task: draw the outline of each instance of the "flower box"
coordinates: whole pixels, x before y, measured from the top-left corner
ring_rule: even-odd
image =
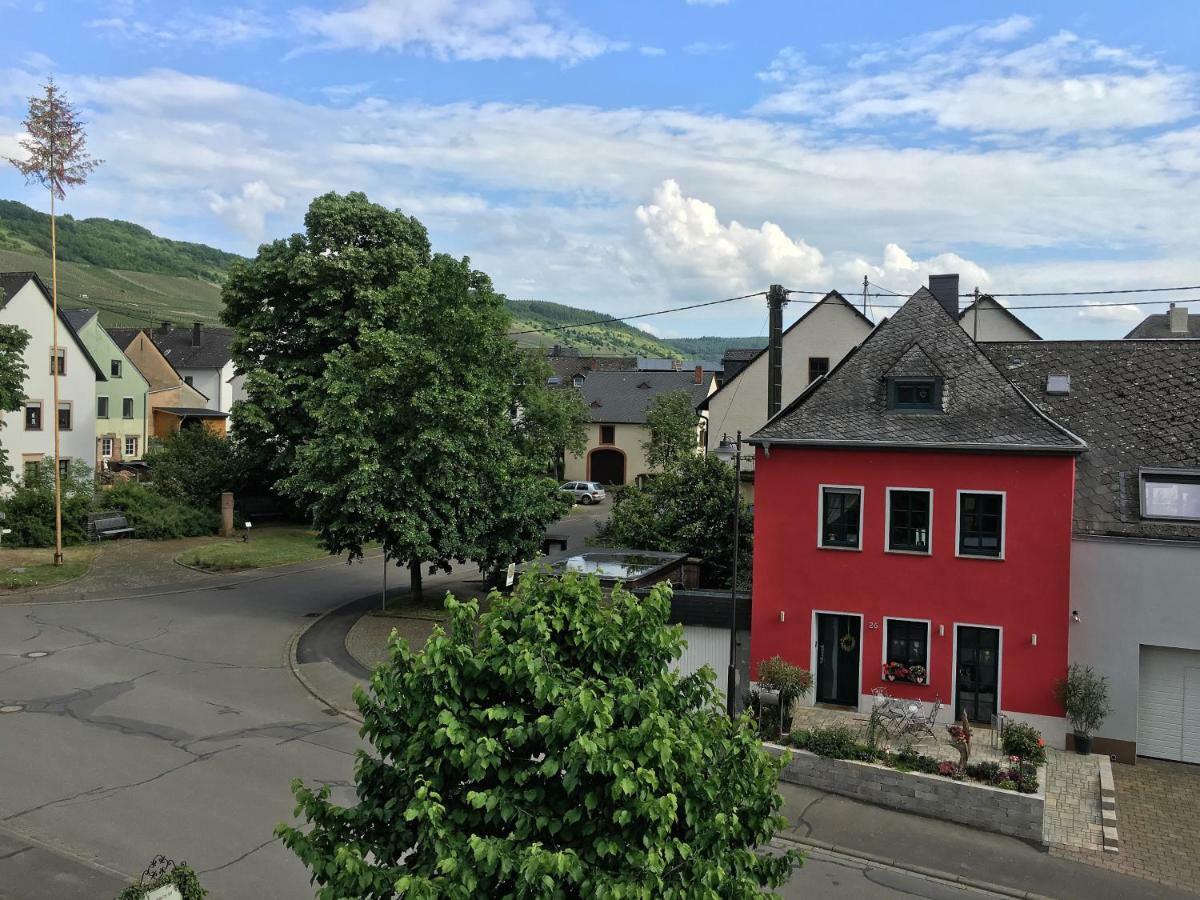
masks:
[[[920,665],[909,666],[896,662],[890,662],[883,665],[883,679],[889,682],[904,682],[922,685],[927,682],[928,674],[926,668]]]

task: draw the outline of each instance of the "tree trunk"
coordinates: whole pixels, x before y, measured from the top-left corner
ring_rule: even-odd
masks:
[[[411,599],[418,602],[423,600],[421,561],[413,558],[409,563],[411,595]]]

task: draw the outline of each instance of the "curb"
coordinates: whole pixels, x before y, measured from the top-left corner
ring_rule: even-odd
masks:
[[[1099,768],[1100,796],[1103,836],[1103,850],[1108,853],[1118,853],[1120,848],[1117,825],[1116,793],[1110,756],[1098,754]]]
[[[340,609],[357,601],[352,601],[302,623],[293,632],[284,648],[284,662],[291,673],[307,692],[325,708],[334,710],[339,714],[355,722],[363,723],[363,719],[357,710],[348,710],[324,697],[312,683],[300,670],[296,652],[299,642],[305,633],[327,617]]]
[[[929,879],[989,892],[997,895],[1024,900],[1055,900],[1048,896],[989,882],[963,875],[958,875],[842,846],[819,840],[776,835],[773,840],[839,855],[879,866],[903,871]]]

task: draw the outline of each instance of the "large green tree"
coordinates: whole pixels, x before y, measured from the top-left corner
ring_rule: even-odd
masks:
[[[25,400],[24,382],[27,368],[23,360],[23,355],[31,336],[21,328],[11,325],[0,325],[0,412],[16,412],[21,410]],[[7,458],[7,451],[0,440],[0,484],[12,481],[12,475]],[[6,427],[9,423],[0,419],[0,428]]]
[[[601,539],[610,544],[640,549],[686,553],[702,559],[701,578],[706,586],[727,586],[731,583],[734,542],[733,507],[735,476],[733,468],[714,456],[686,455],[641,487],[630,486],[615,495],[611,514],[601,531]],[[740,518],[739,587],[748,586],[752,557],[753,513],[745,502],[740,502],[738,512]]]
[[[363,194],[318,197],[306,217],[306,233],[264,247],[255,261],[235,267],[226,288],[228,322],[239,330],[234,346],[237,363],[247,371],[247,400],[234,409],[237,439],[267,455],[261,462],[278,477],[279,488],[309,513],[328,550],[361,555],[364,545],[378,541],[390,558],[408,563],[415,597],[420,595],[423,568],[435,571],[471,559],[488,571],[535,554],[547,524],[563,511],[563,500],[548,472],[553,446],[570,439],[556,418],[540,414],[546,378],[506,335],[510,320],[504,300],[468,261],[430,252],[424,229],[414,220],[370,203]]]
[[[375,751],[359,750],[354,775],[357,802],[345,808],[330,802],[330,789],[292,785],[305,827],[280,826],[277,832],[312,872],[320,898],[517,898],[619,897],[638,898],[754,898],[784,882],[800,857],[760,851],[782,823],[777,778],[784,761],[765,754],[748,720],[728,720],[708,669],[684,678],[671,667],[682,650],[681,628],[667,625],[671,589],[662,584],[641,600],[618,587],[606,598],[595,578],[555,577],[537,570],[524,576],[511,599],[493,593],[490,611],[481,615],[477,603],[448,600],[450,632],[438,629],[418,653],[394,637],[389,660],[373,674],[369,690],[355,689],[363,734]]]
[[[646,426],[650,436],[642,445],[647,463],[652,466],[665,467],[688,455],[695,455],[699,447],[698,426],[700,420],[690,393],[684,389],[663,393],[653,399],[646,412]]]

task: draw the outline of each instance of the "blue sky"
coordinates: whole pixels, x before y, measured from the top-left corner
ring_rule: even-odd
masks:
[[[52,71],[85,112],[102,169],[68,200],[70,213],[131,219],[167,235],[244,252],[298,229],[309,199],[327,190],[360,190],[423,219],[438,249],[472,258],[511,297],[555,300],[621,315],[759,290],[772,282],[810,290],[856,290],[864,274],[889,289],[910,292],[934,271],[959,271],[965,287],[1006,292],[1200,283],[1200,219],[1195,215],[1200,159],[1195,52],[1200,10],[1191,4],[1091,2],[1014,6],[957,2],[805,4],[762,0],[551,3],[534,0],[242,0],[227,4],[152,0],[0,0],[0,155],[15,155],[25,97]],[[766,317],[760,300],[750,300],[645,322],[662,335],[759,334]],[[1099,307],[1025,314],[1031,325],[1051,337],[1119,336],[1151,308]],[[0,173],[0,196],[44,202],[7,169]]]

